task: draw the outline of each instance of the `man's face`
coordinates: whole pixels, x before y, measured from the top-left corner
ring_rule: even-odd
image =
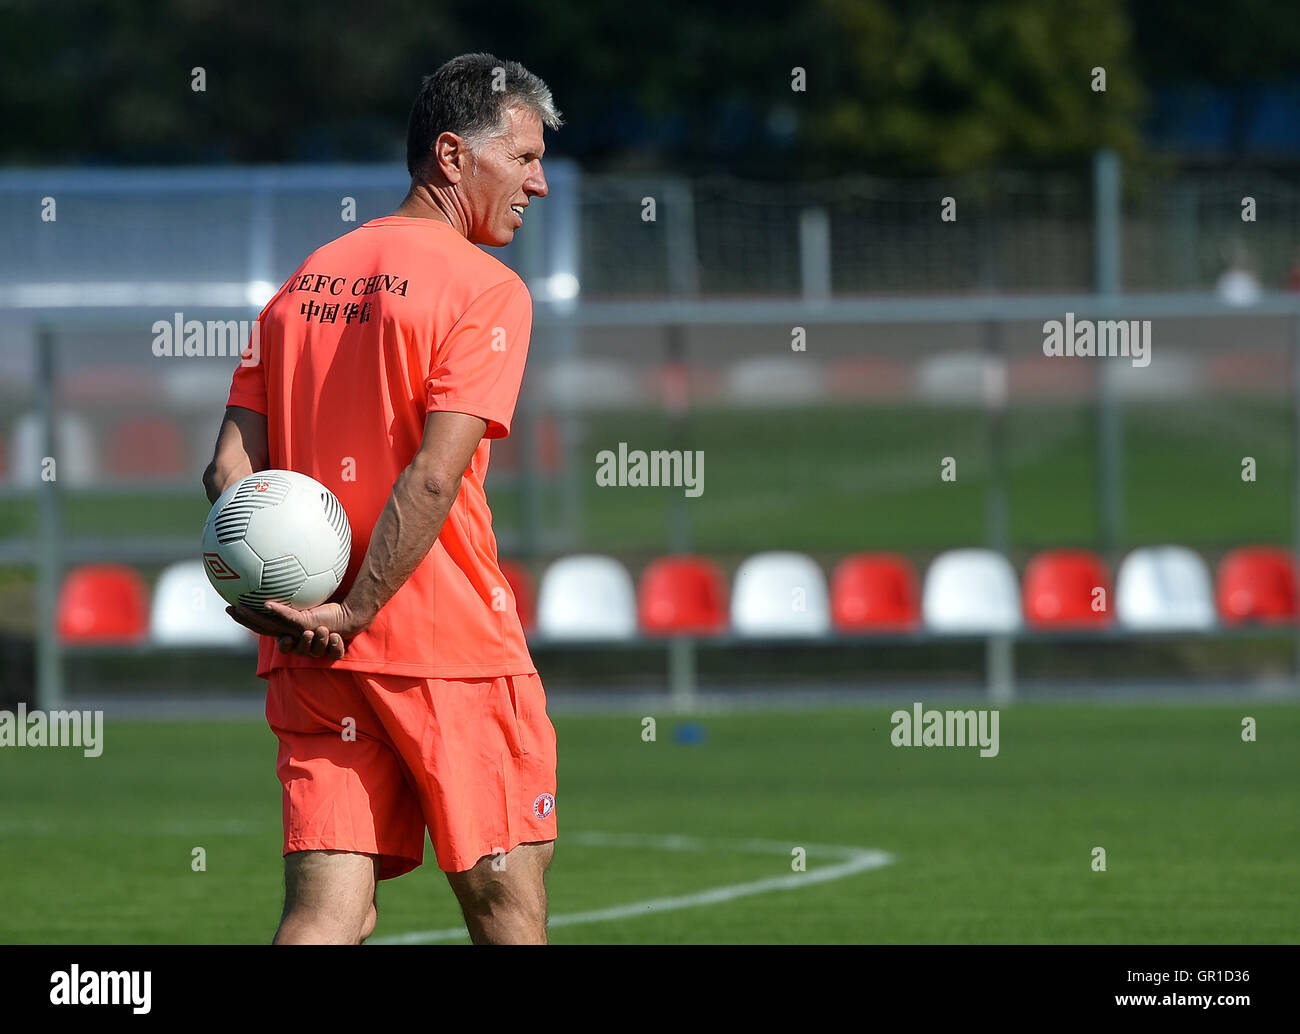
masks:
[[[465,167],[459,185],[468,221],[468,239],[475,244],[498,246],[509,244],[523,220],[522,206],[528,205],[532,198],[546,196],[548,188],[541,164],[544,149],[542,121],[537,115],[517,106],[506,111],[507,130],[504,135],[489,140],[476,151],[477,168],[472,158]]]

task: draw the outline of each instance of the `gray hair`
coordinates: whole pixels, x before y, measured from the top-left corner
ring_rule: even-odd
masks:
[[[506,114],[511,109],[521,107],[533,113],[550,129],[558,129],[563,123],[546,83],[517,62],[505,61],[485,52],[461,55],[448,61],[432,74],[425,77],[410,114],[407,143],[407,168],[412,177],[421,169],[441,132],[452,132],[464,138],[472,149],[507,132]]]

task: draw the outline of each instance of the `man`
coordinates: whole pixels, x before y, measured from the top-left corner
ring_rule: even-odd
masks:
[[[312,476],[334,491],[349,515],[353,536],[351,563],[334,601],[303,612],[273,603],[267,613],[233,606],[231,616],[260,634],[258,674],[268,679],[267,719],[280,741],[277,770],[282,783],[286,900],[275,943],[362,943],[377,921],[376,884],[421,865],[426,826],[475,943],[546,943],[545,877],[555,840],[555,736],[507,581],[501,574],[483,486],[491,440],[508,435],[526,358],[531,326],[531,297],[518,275],[476,246],[509,244],[531,199],[545,196],[543,128],[562,124],[546,84],[518,64],[476,53],[454,58],[426,79],[412,109],[408,133],[409,193],[393,215],[370,222],[313,253],[260,314],[261,363],[237,369],[205,487],[211,501],[235,480],[262,468],[292,469]]]

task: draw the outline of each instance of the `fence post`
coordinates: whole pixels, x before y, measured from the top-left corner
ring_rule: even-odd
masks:
[[[54,476],[47,479],[43,459],[37,488],[39,520],[37,559],[38,564],[37,597],[37,669],[36,706],[47,712],[61,707],[63,695],[62,661],[56,627],[56,612],[61,564],[61,536],[60,503],[57,485],[58,464],[56,430],[54,335],[47,326],[37,330],[37,405],[42,428],[42,456],[55,458]]]
[[[1006,554],[1010,545],[1008,491],[1006,481],[1005,443],[1006,433],[1005,429],[1009,387],[1007,362],[1002,342],[1000,321],[991,319],[984,324],[983,383],[980,387],[987,420],[989,462],[986,510],[988,544],[991,549]]]
[[[1014,635],[996,634],[990,636],[986,642],[986,671],[989,700],[996,704],[1006,704],[1013,701],[1015,694],[1014,667]]]
[[[987,531],[989,548],[1006,557],[1010,550],[1009,513],[1005,455],[1005,428],[1009,386],[1009,379],[999,320],[990,319],[984,324],[983,383],[980,387],[988,423],[987,441],[989,457],[987,497]],[[986,678],[989,697],[995,702],[1008,703],[1014,698],[1014,636],[998,635],[989,638],[986,645]]]
[[[674,179],[663,182],[663,191],[667,216],[665,232],[667,275],[670,297],[696,298],[699,292],[699,267],[696,243],[695,211],[693,201],[693,184],[688,180]]]
[[[689,444],[689,371],[687,361],[685,328],[679,323],[673,322],[666,327],[664,406],[668,423],[671,450],[680,451],[685,455]],[[685,492],[674,492],[670,506],[669,525],[669,548],[671,553],[687,553],[692,547],[691,517]]]
[[[253,172],[250,181],[251,194],[248,247],[248,290],[252,291],[254,285],[271,286],[271,291],[275,289],[273,270],[274,192],[277,180],[270,170],[260,169]],[[250,293],[245,301],[259,311],[268,299],[256,298]]]
[[[686,637],[671,637],[668,646],[670,701],[672,710],[678,713],[692,712],[695,708],[697,683],[696,660],[696,644],[694,639]]]
[[[523,260],[530,279],[541,284],[549,313],[561,318],[550,323],[544,337],[545,346],[538,357],[544,362],[530,365],[535,375],[530,387],[523,466],[523,501],[525,553],[532,559],[545,548],[577,549],[582,539],[585,476],[590,473],[579,452],[585,416],[572,398],[541,399],[549,374],[559,364],[573,364],[581,356],[582,338],[576,321],[571,318],[581,301],[583,269],[581,261],[582,177],[576,162],[556,161],[549,174],[550,196],[540,210],[542,222],[521,238],[524,247]],[[540,474],[543,463],[542,422],[549,414],[559,432],[563,469],[554,487],[559,491],[561,529],[553,542],[543,543],[543,479]]]
[[[696,219],[693,201],[693,185],[690,180],[674,179],[665,182],[663,189],[667,206],[666,251],[669,292],[671,297],[693,299],[699,295],[699,265],[696,244]],[[684,327],[677,322],[666,327],[665,371],[668,381],[665,385],[665,404],[670,428],[671,448],[685,450],[688,444],[688,371]],[[671,707],[678,712],[693,711],[696,691],[696,645],[694,640],[675,637],[668,642],[668,675]],[[669,550],[673,553],[689,552],[692,542],[690,515],[684,495],[674,493],[669,520]]]
[[[1291,349],[1293,406],[1293,448],[1297,473],[1293,477],[1293,556],[1300,559],[1300,312],[1291,317],[1292,333]],[[1294,648],[1294,675],[1300,689],[1300,623],[1296,623],[1293,636]]]
[[[822,301],[830,299],[832,278],[831,260],[830,221],[826,209],[818,207],[809,207],[801,210],[799,220],[799,241],[802,297],[810,301]]]
[[[1122,417],[1114,384],[1113,363],[1101,366],[1098,382],[1098,441],[1099,521],[1103,550],[1113,564],[1120,548],[1123,513]],[[1115,296],[1121,292],[1121,236],[1120,167],[1118,154],[1107,149],[1096,152],[1093,159],[1093,255],[1094,289],[1101,296]]]
[[[1120,188],[1121,171],[1118,155],[1113,150],[1103,149],[1093,155],[1093,237],[1094,243],[1093,264],[1095,289],[1102,294],[1116,294],[1120,292],[1121,269],[1121,221]]]

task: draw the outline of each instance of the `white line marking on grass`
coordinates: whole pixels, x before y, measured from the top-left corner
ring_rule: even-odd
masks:
[[[841,845],[799,844],[811,855],[831,856],[842,859],[838,864],[710,889],[685,895],[650,899],[612,907],[549,917],[548,928],[587,924],[717,904],[748,896],[821,884],[889,865],[894,861],[893,856],[881,850]],[[674,851],[703,851],[725,849],[790,856],[794,843],[760,840],[715,840],[679,835],[614,834],[589,832],[566,835],[556,842],[601,847],[637,847]],[[372,939],[366,943],[381,945],[409,945],[468,939],[465,927],[400,934]]]

